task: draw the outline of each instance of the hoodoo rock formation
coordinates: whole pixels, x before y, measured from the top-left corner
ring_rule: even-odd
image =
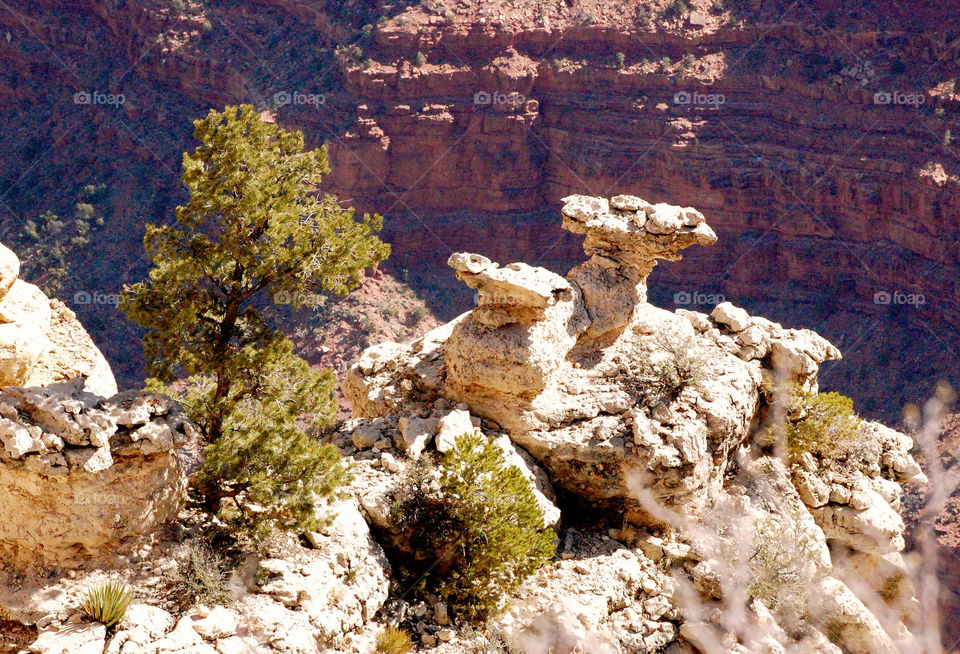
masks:
[[[789,329],[724,302],[708,314],[682,310],[670,312],[646,303],[646,278],[658,259],[675,260],[687,245],[710,245],[717,239],[698,211],[619,196],[609,199],[571,195],[562,208],[563,227],[583,236],[588,260],[563,277],[519,262],[502,267],[477,254],[457,253],[449,258],[458,278],[477,291],[477,307],[409,344],[385,343],[369,348],[350,370],[343,389],[357,417],[339,444],[356,458],[367,488],[360,501],[373,525],[390,530],[386,496],[393,478],[430,446],[442,451],[455,435],[477,427],[518,460],[547,505],[559,507],[560,523],[586,522],[582,539],[567,531],[560,562],[534,576],[512,607],[503,627],[515,644],[536,642],[614,652],[660,652],[671,643],[704,651],[798,651],[874,653],[919,651],[910,629],[919,608],[902,551],[901,484],[924,479],[910,452],[912,439],[877,423],[863,421],[836,449],[783,455],[781,392],[816,393],[819,365],[841,355],[835,347],[812,331]],[[591,585],[615,569],[622,570],[610,584]],[[730,607],[747,595],[747,615]],[[762,564],[778,570],[767,580]]]

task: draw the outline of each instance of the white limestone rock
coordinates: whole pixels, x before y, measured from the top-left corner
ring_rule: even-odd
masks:
[[[439,418],[435,445],[438,452],[445,453],[454,447],[456,439],[465,434],[474,432],[474,428],[469,411],[461,409],[456,409]]]
[[[87,624],[83,625],[71,625],[57,629],[43,632],[29,647],[29,651],[35,654],[102,654],[105,646],[106,634],[106,627],[101,624]]]
[[[120,551],[177,514],[184,500],[186,477],[174,452],[197,435],[192,425],[168,397],[130,391],[107,400],[86,391],[83,378],[39,388],[7,387],[0,395],[0,510],[6,518],[0,524],[0,553],[12,566],[56,565],[68,567]]]
[[[715,307],[711,314],[714,321],[724,325],[734,332],[740,332],[746,329],[750,324],[750,315],[743,309],[735,306],[729,302],[723,302]]]
[[[398,448],[405,451],[408,456],[415,461],[419,459],[424,450],[432,441],[439,428],[439,418],[435,417],[425,418],[403,416],[399,420],[398,438],[395,439],[395,443]]]

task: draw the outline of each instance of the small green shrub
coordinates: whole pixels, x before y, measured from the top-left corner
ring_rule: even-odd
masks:
[[[525,579],[552,558],[554,551],[554,532],[543,526],[543,516],[527,480],[517,467],[506,467],[502,451],[477,431],[459,436],[452,449],[442,456],[438,470],[432,470],[429,465],[416,467],[404,482],[393,508],[394,519],[422,559],[411,563],[411,573],[422,580],[421,587],[441,596],[459,616],[472,623],[482,623],[498,608],[504,596],[516,590]]]
[[[132,600],[126,585],[115,582],[106,582],[91,588],[80,609],[87,617],[100,622],[109,628],[119,623],[123,618]]]
[[[210,20],[204,20],[202,24],[201,29],[204,34],[209,34],[212,32],[213,28],[212,24]]]
[[[377,635],[375,642],[375,651],[379,654],[406,654],[412,650],[413,644],[409,634],[404,630],[393,627],[387,627]]]
[[[213,605],[217,604],[228,605],[232,603],[234,598],[229,588],[230,573],[227,561],[216,553],[207,545],[201,541],[193,540],[186,543],[182,546],[177,567],[164,572],[163,583],[167,596],[183,609],[197,602]]]
[[[690,5],[688,0],[673,0],[664,11],[663,14],[664,17],[673,18],[681,16],[690,10]]]
[[[686,387],[695,386],[705,378],[705,361],[696,354],[695,348],[690,341],[682,340],[659,339],[657,352],[645,354],[639,361],[639,373],[645,388],[657,398],[674,398]]]
[[[362,47],[357,44],[342,44],[336,48],[337,52],[356,63],[363,61],[364,57],[364,52]]]
[[[415,59],[416,66],[421,67],[426,64],[427,60],[426,56],[421,52],[417,52]]]
[[[824,393],[794,392],[787,409],[787,422],[785,426],[785,436],[787,453],[793,457],[809,451],[828,457],[834,455],[857,436],[861,421],[854,411],[852,399],[834,392]]]
[[[625,54],[622,52],[617,52],[615,55],[615,59],[617,68],[623,68],[625,64]]]
[[[321,444],[292,425],[270,430],[253,420],[249,431],[234,431],[204,449],[205,460],[197,474],[199,487],[205,489],[222,486],[222,490],[205,493],[206,496],[239,491],[238,495],[223,497],[219,504],[218,515],[222,520],[250,538],[255,543],[262,542],[277,530],[300,531],[316,530],[324,521],[317,515],[317,506],[321,501],[338,496],[338,487],[350,477],[335,446]],[[220,483],[224,478],[231,481],[225,486]]]
[[[184,0],[171,0],[171,6],[174,12],[178,14],[182,13],[186,10],[186,6]]]

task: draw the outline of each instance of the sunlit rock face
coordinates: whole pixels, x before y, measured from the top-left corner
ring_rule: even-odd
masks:
[[[0,384],[33,386],[68,380],[82,375],[87,378],[87,390],[105,396],[117,393],[117,385],[110,367],[73,312],[57,299],[50,299],[37,287],[19,278],[20,262],[12,251],[0,244]]]
[[[352,446],[366,458],[376,457],[379,443],[396,443],[406,456],[382,458],[379,475],[400,471],[427,448],[449,438],[442,427],[456,413],[464,413],[463,430],[478,427],[492,438],[508,437],[516,451],[532,461],[528,469],[547,474],[536,486],[558,494],[561,514],[588,515],[632,548],[626,556],[616,548],[597,555],[599,568],[637,555],[637,574],[596,592],[598,598],[621,592],[650,603],[649,630],[636,633],[606,599],[595,606],[586,586],[551,603],[549,588],[577,586],[563,566],[536,575],[512,607],[507,630],[520,645],[546,640],[565,646],[577,643],[594,651],[647,651],[679,639],[705,650],[719,637],[754,651],[781,651],[792,642],[801,651],[908,651],[913,638],[906,624],[918,608],[902,557],[903,523],[899,516],[901,484],[924,478],[910,454],[912,439],[876,423],[861,422],[852,445],[834,455],[784,458],[776,427],[778,393],[786,388],[815,393],[820,363],[841,357],[834,345],[810,330],[788,329],[724,301],[707,313],[664,310],[647,303],[647,276],[659,260],[677,260],[686,246],[713,244],[717,239],[698,210],[650,203],[639,198],[570,196],[561,210],[563,228],[582,235],[588,259],[563,276],[521,263],[502,266],[478,254],[456,253],[448,260],[457,277],[477,293],[475,309],[408,344],[386,343],[369,348],[349,371],[343,389],[359,421],[350,425]],[[801,631],[781,609],[755,601],[738,627],[690,605],[693,600],[718,603],[750,586],[717,554],[756,547],[755,532],[801,549],[795,574],[804,580],[797,600],[810,618]],[[372,481],[362,503],[371,522],[386,527],[383,480]],[[642,569],[667,556],[689,581],[674,584]],[[757,639],[747,643],[741,634],[753,631]]]
[[[7,387],[0,395],[0,514],[0,553],[5,561],[16,567],[53,565],[69,567],[93,560],[109,559],[124,547],[177,515],[185,499],[186,476],[174,452],[192,436],[194,429],[172,400],[164,396],[138,392],[124,392],[107,399],[86,391],[82,379],[40,387]]]

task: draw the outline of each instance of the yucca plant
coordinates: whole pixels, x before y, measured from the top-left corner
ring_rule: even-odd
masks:
[[[375,651],[379,654],[406,654],[411,651],[413,644],[411,639],[408,633],[401,629],[393,627],[387,627],[377,635],[376,640]]]
[[[80,608],[85,615],[103,624],[108,628],[112,627],[121,621],[132,600],[126,585],[111,581],[94,586],[88,592],[87,597]]]

